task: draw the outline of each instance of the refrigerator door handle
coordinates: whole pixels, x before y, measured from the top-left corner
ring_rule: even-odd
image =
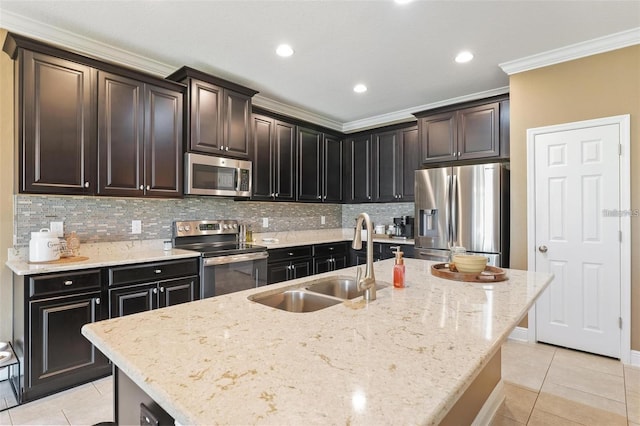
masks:
[[[451,212],[452,234],[452,240],[454,245],[457,245],[458,241],[458,213],[458,180],[457,175],[453,174],[452,177],[452,189]]]
[[[451,247],[452,236],[451,215],[451,201],[452,203],[451,190],[452,176],[447,174],[446,185],[446,201],[447,199],[445,216],[446,220],[446,229],[447,247]]]

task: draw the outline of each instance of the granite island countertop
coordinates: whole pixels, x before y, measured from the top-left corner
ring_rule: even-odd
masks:
[[[494,283],[468,283],[439,279],[430,274],[430,261],[406,259],[406,289],[395,289],[391,286],[377,291],[377,300],[366,304],[359,298],[311,313],[292,313],[268,307],[246,299],[251,295],[299,286],[326,276],[354,276],[355,267],[273,285],[86,325],[82,333],[103,352],[125,374],[181,424],[437,424],[484,367],[552,279],[552,275],[507,269],[509,281]],[[374,263],[377,281],[391,282],[393,259]]]

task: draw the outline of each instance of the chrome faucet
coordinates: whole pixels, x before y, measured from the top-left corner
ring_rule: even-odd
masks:
[[[361,267],[357,268],[357,273],[356,278],[358,289],[364,291],[363,297],[365,301],[371,301],[376,300],[376,282],[373,267],[373,231],[371,221],[369,215],[366,213],[360,213],[357,218],[357,222],[353,241],[352,248],[358,250],[362,248],[361,230],[363,221],[365,222],[367,233],[366,263],[365,275],[363,279]]]

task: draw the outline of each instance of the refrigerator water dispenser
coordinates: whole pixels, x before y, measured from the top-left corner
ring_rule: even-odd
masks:
[[[424,237],[437,237],[438,213],[438,209],[419,209],[419,236]]]

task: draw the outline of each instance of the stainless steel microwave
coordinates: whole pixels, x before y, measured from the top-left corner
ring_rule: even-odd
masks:
[[[192,153],[185,153],[185,194],[190,195],[206,195],[240,197],[251,197],[251,179],[252,165],[251,161],[247,161],[221,157]]]

